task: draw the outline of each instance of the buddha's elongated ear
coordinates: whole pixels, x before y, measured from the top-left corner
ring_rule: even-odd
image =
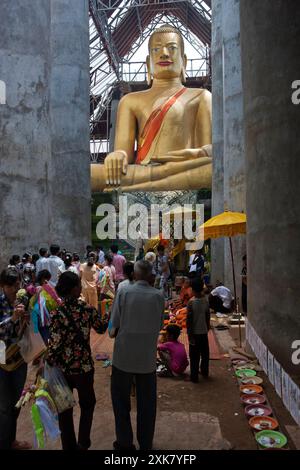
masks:
[[[148,86],[150,86],[152,82],[152,78],[150,64],[150,56],[148,55],[146,59],[147,75],[147,82]]]
[[[183,64],[181,72],[181,79],[182,83],[185,83],[186,81],[186,73],[187,61],[187,57],[185,53],[183,59]]]

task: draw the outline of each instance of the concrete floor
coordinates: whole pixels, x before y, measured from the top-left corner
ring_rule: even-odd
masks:
[[[240,399],[239,388],[229,358],[228,351],[238,337],[238,329],[232,328],[229,335],[228,330],[216,332],[219,344],[221,344],[222,360],[210,360],[210,380],[201,380],[197,385],[181,379],[158,378],[158,405],[154,445],[155,449],[217,450],[228,449],[257,449],[254,437],[248,425]],[[95,360],[95,389],[97,400],[91,437],[92,441],[92,449],[112,449],[112,443],[115,439],[114,430],[114,420],[110,398],[110,368],[103,368],[103,363]],[[289,448],[296,448],[298,428],[282,405],[276,394],[265,378],[267,394],[272,407],[276,406],[276,416],[285,432],[296,439],[289,439]],[[18,439],[33,439],[29,407],[22,409],[18,424]],[[114,342],[105,335],[99,336],[93,332],[91,339],[93,355],[104,352],[111,354]],[[60,441],[47,445],[47,449],[61,449]],[[132,421],[135,428],[135,398],[132,398]],[[79,409],[77,405],[74,409],[75,424],[78,425]],[[32,381],[35,371],[31,368],[29,373],[28,382]]]

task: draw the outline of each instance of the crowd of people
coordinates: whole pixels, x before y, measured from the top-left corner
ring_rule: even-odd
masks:
[[[25,253],[21,260],[17,255],[12,256],[9,265],[0,274],[0,340],[6,345],[6,357],[10,358],[9,364],[0,364],[0,449],[16,449],[31,448],[29,443],[16,441],[16,431],[18,412],[15,405],[23,390],[27,374],[27,365],[20,355],[17,345],[23,331],[31,321],[44,340],[46,351],[38,362],[38,369],[41,374],[44,365],[59,367],[63,373],[70,389],[77,389],[81,414],[77,439],[74,427],[72,408],[59,414],[59,424],[63,449],[87,449],[91,446],[90,435],[96,399],[94,389],[94,365],[90,345],[90,332],[92,328],[99,334],[105,332],[107,325],[110,337],[115,338],[112,362],[111,393],[116,433],[115,449],[133,449],[133,435],[130,418],[130,396],[132,384],[136,386],[137,408],[137,439],[141,450],[152,449],[156,411],[156,376],[178,377],[183,375],[189,363],[184,345],[178,341],[182,328],[186,326],[189,342],[190,380],[196,384],[199,380],[199,370],[203,378],[209,377],[209,351],[210,307],[222,313],[229,300],[223,295],[225,287],[219,286],[208,295],[207,288],[203,282],[204,260],[202,252],[197,252],[190,258],[188,276],[182,279],[176,298],[171,298],[169,290],[172,267],[162,245],[145,253],[141,250],[135,263],[126,260],[116,245],[112,245],[108,252],[88,246],[83,259],[76,253],[70,253],[53,244],[49,249],[41,248],[38,256]],[[25,293],[26,301],[18,302],[17,295],[21,288]],[[102,310],[103,301],[109,309]]]

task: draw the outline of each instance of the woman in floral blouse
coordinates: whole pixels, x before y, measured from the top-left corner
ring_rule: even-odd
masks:
[[[90,434],[96,400],[94,390],[94,365],[91,353],[90,342],[90,331],[93,327],[97,333],[103,333],[103,323],[97,311],[79,299],[81,288],[80,278],[74,273],[67,271],[60,276],[56,288],[57,293],[63,302],[57,309],[51,312],[50,335],[48,346],[47,360],[48,364],[58,366],[63,372],[72,391],[75,387],[78,393],[81,412],[78,439],[78,444],[76,439],[73,420],[73,408],[69,409],[58,415],[63,449],[87,449],[91,446]]]

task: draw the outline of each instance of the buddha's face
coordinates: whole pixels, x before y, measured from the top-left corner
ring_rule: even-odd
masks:
[[[164,79],[180,77],[184,66],[184,61],[183,52],[181,49],[181,44],[179,35],[172,32],[154,34],[150,40],[149,48],[150,50],[150,71],[153,77],[157,79]]]

